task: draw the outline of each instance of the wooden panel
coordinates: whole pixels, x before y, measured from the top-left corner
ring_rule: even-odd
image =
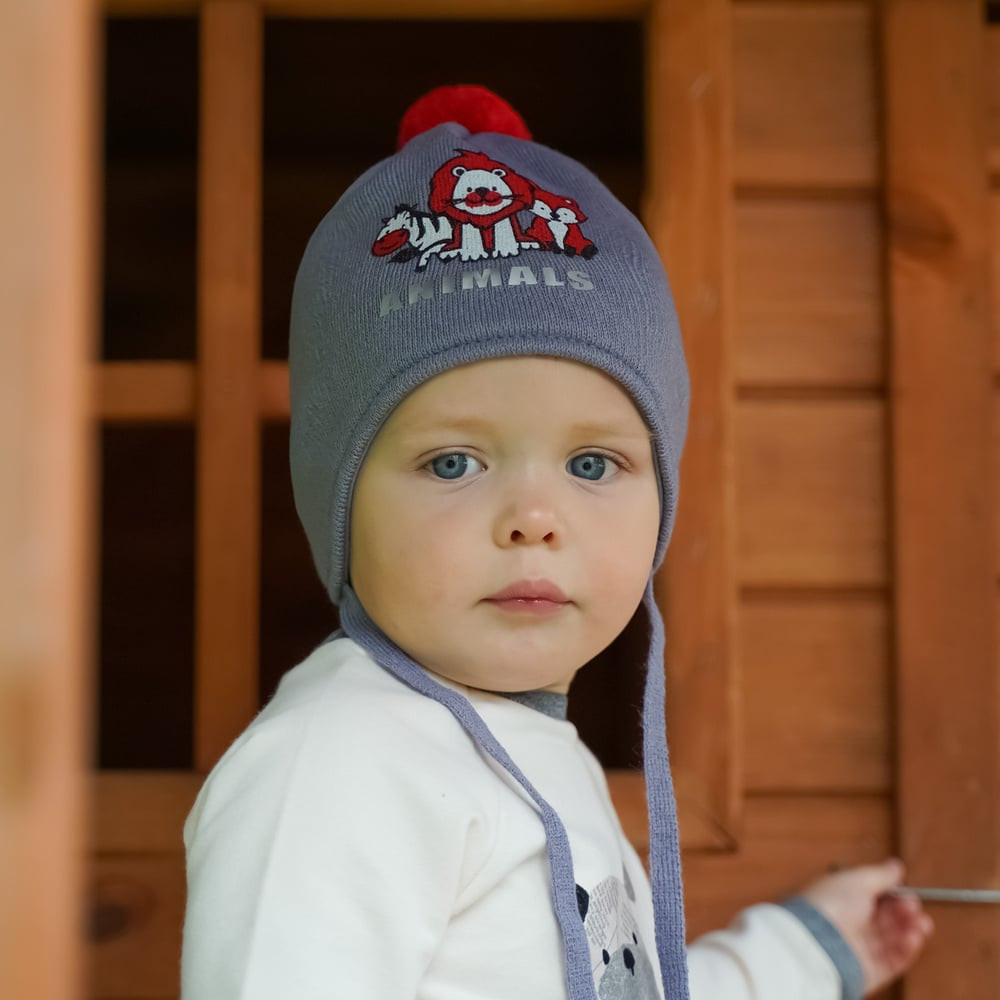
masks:
[[[101,855],[92,862],[88,891],[89,913],[88,996],[96,1000],[158,1000],[178,997],[182,925],[185,901],[184,857],[182,853],[169,854]]]
[[[988,316],[988,220],[983,14],[980,0],[896,0],[884,6],[887,187],[892,334],[896,629],[898,656],[899,819],[901,843],[914,883],[1000,887],[1000,674],[997,663],[992,478],[985,473],[992,458],[992,347]],[[1000,909],[952,907],[936,914],[938,938],[907,986],[907,998],[961,996],[976,1000],[995,997],[1000,975]]]
[[[892,815],[891,800],[881,797],[751,796],[746,800],[740,850],[723,856],[692,852],[684,857],[686,911],[690,938],[727,924],[738,909],[762,901],[783,899],[835,865],[843,867],[880,860],[892,852]]]
[[[184,772],[121,771],[96,773],[92,776],[93,822],[90,831],[91,858],[87,896],[89,939],[87,995],[95,1000],[158,1000],[177,997],[179,990],[179,960],[185,896],[183,825],[203,779],[201,775]]]
[[[456,8],[455,0],[262,0],[260,6],[269,17],[327,17],[369,19],[434,19],[495,20],[501,18],[514,20],[605,19],[622,19],[641,16],[651,0],[504,0],[502,5],[465,5]],[[199,0],[104,0],[103,7],[110,14],[126,16],[157,16],[165,14],[197,13]]]
[[[741,385],[770,386],[830,386],[881,387],[885,377],[881,269],[880,209],[874,197],[843,198],[830,200],[742,197],[735,207],[735,241],[737,322],[735,347],[736,373]]]
[[[743,681],[746,787],[751,791],[890,792],[892,784],[891,768],[889,606],[884,594],[775,593],[748,594],[741,607],[740,617]]]
[[[991,465],[993,485],[993,564],[995,577],[1000,581],[1000,387],[995,385],[993,394],[992,407],[992,461]]]
[[[884,586],[887,581],[884,408],[879,400],[846,398],[829,400],[746,399],[739,404],[737,419],[737,459],[736,468],[740,582],[745,586]]]
[[[649,842],[648,815],[643,772],[616,769],[607,771],[606,775],[612,800],[626,836],[635,848],[642,854],[648,852]],[[696,848],[701,845],[702,836],[686,829],[684,835],[684,847]]]
[[[991,173],[995,183],[1000,182],[1000,26],[991,26],[986,33],[986,58],[988,97],[988,154]]]
[[[810,2],[735,3],[734,7],[734,123],[735,175],[738,184],[755,186],[874,187],[879,173],[876,115],[875,59],[871,5],[865,2]]]
[[[81,964],[78,919],[82,873],[79,853],[84,800],[81,766],[88,740],[90,698],[86,694],[93,636],[93,466],[87,362],[95,333],[96,35],[94,9],[82,0],[39,4],[5,4],[0,21],[0,121],[5,139],[0,162],[0,444],[4,487],[0,492],[0,745],[0,997],[61,1000],[76,994]]]
[[[989,232],[991,277],[990,275],[991,297],[990,317],[992,324],[993,336],[993,359],[994,373],[1000,376],[1000,183],[991,190],[990,199],[990,227]]]
[[[90,848],[98,853],[129,852],[170,852],[183,851],[182,834],[183,825],[203,780],[202,775],[185,772],[150,771],[103,771],[92,775],[93,822],[90,831]]]
[[[199,350],[197,596],[196,650],[195,767],[206,772],[257,710],[259,555],[259,438],[258,405],[261,85],[262,69],[262,25],[260,9],[252,2],[219,0],[205,4],[202,16],[199,235]]]
[[[680,473],[684,488],[671,545],[657,583],[666,622],[668,687],[667,712],[675,786],[683,814],[688,817],[685,836],[705,835],[704,846],[729,847],[738,822],[739,790],[734,689],[736,662],[734,633],[735,591],[733,568],[734,531],[731,475],[733,440],[729,310],[732,299],[729,267],[731,186],[729,132],[730,106],[728,0],[661,0],[654,7],[647,26],[647,198],[643,218],[664,257],[684,334],[692,385],[690,427]]]

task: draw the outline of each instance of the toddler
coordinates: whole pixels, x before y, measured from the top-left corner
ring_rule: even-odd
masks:
[[[581,165],[533,141],[511,108],[479,88],[446,88],[418,102],[404,118],[400,152],[362,174],[321,222],[306,250],[295,285],[291,327],[291,463],[296,502],[322,580],[340,612],[341,629],[283,678],[276,694],[209,775],[185,827],[189,888],[182,967],[184,1000],[408,1000],[608,998],[824,998],[859,995],[909,964],[929,930],[918,903],[875,901],[902,876],[894,865],[838,875],[785,905],[752,907],[732,926],[686,948],[677,825],[663,723],[663,629],[651,586],[672,529],[688,403],[687,373],[673,303],[658,255],[638,221]],[[600,767],[564,715],[574,674],[628,627],[643,630],[645,647],[644,758],[650,818],[650,879],[622,832]]]

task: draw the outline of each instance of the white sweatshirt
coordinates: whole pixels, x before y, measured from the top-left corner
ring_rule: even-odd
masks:
[[[412,691],[380,668],[350,639],[327,642],[283,678],[276,694],[210,773],[185,824],[188,888],[182,963],[182,1000],[543,1000],[565,996],[561,939],[551,902],[544,830],[536,808],[517,784],[484,755],[443,706]],[[450,685],[466,694],[486,723],[565,824],[571,845],[581,914],[590,945],[596,990],[601,998],[660,998],[650,890],[642,864],[621,831],[600,766],[569,723],[507,698]],[[832,961],[796,917],[778,906],[762,905],[745,910],[729,929],[704,936],[689,947],[691,1000],[840,1000],[840,977]]]

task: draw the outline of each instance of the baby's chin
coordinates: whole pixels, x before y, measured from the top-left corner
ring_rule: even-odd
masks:
[[[578,668],[567,666],[563,669],[554,668],[550,660],[534,670],[522,662],[517,664],[488,662],[472,665],[453,665],[446,663],[437,663],[430,666],[420,664],[429,672],[445,680],[471,689],[504,694],[543,690],[558,693],[567,693]]]

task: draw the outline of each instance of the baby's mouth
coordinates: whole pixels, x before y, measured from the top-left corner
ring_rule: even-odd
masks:
[[[510,585],[484,599],[483,601],[509,613],[525,612],[539,614],[554,614],[570,606],[572,602],[556,584],[547,580],[523,580]]]

